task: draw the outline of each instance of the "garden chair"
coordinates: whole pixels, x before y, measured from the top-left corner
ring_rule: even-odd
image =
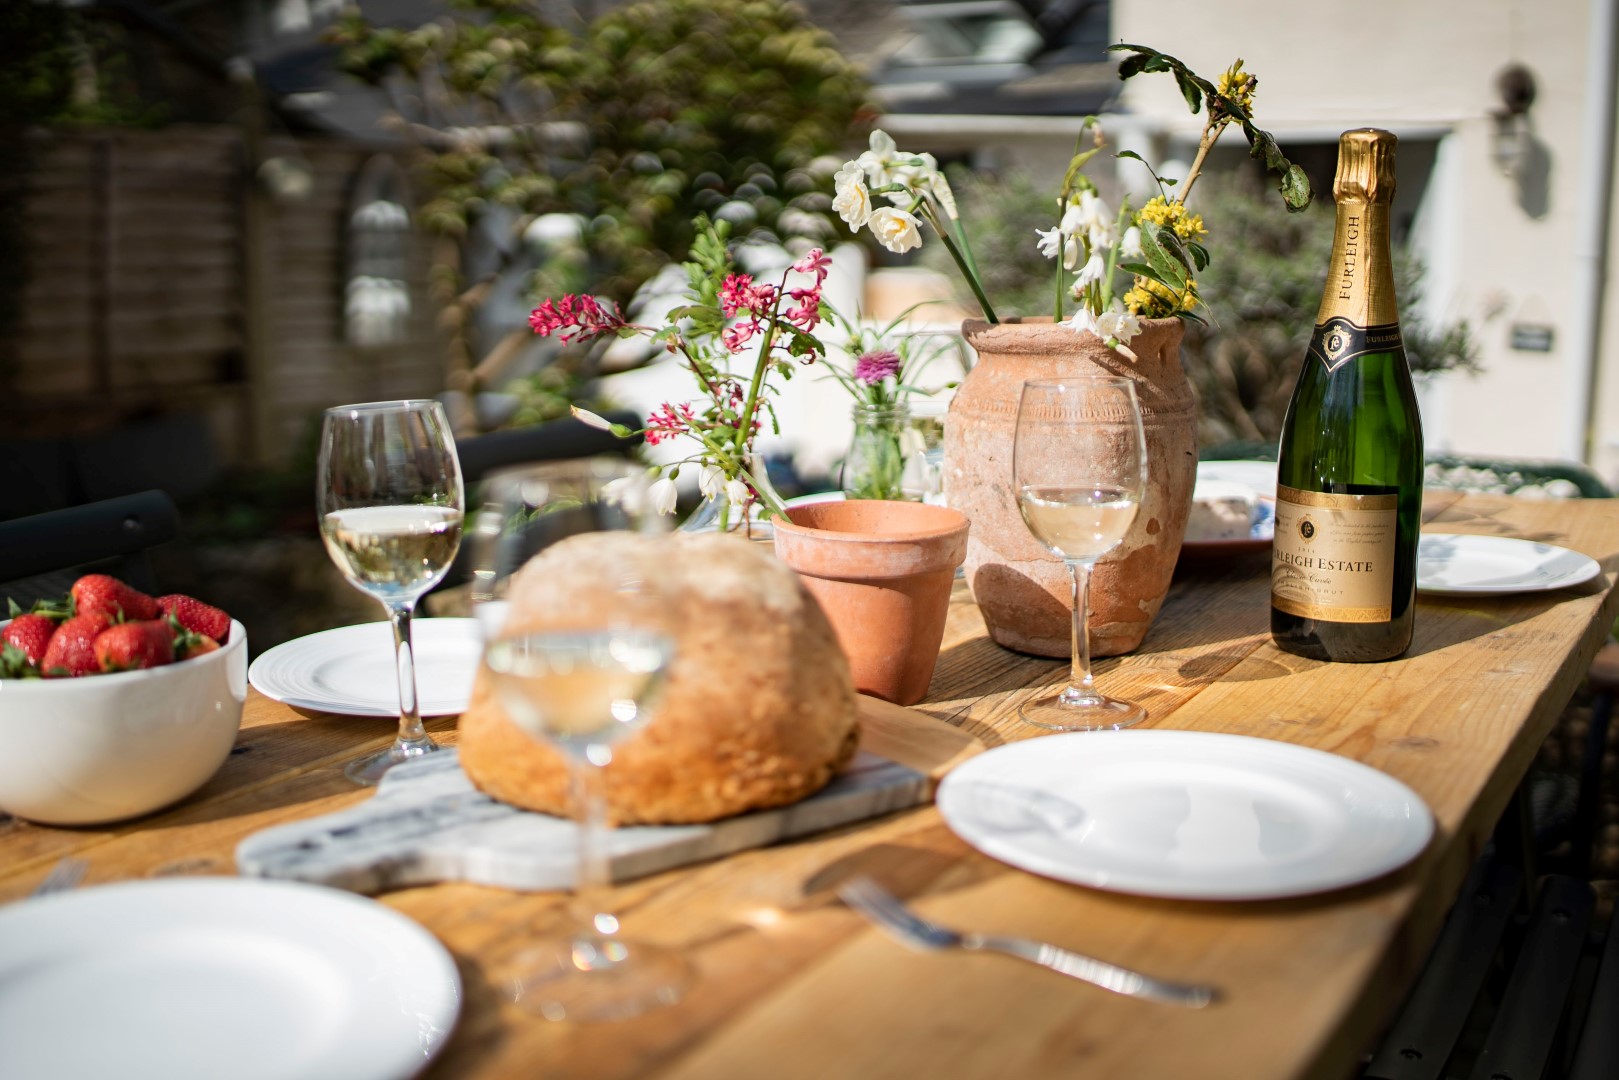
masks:
[[[145,592],[156,592],[156,584],[147,556],[148,549],[175,538],[179,530],[179,513],[169,494],[153,490],[0,522],[0,596],[9,596],[25,607],[39,597],[65,594],[80,570],[103,569]]]

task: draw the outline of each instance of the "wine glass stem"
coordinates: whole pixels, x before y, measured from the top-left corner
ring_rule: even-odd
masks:
[[[1094,689],[1087,629],[1088,599],[1091,563],[1084,561],[1069,561],[1068,565],[1073,585],[1073,605],[1071,639],[1071,685],[1067,696],[1084,701],[1095,700],[1098,696]]]
[[[610,751],[605,745],[589,747],[590,759],[570,758],[571,781],[578,828],[578,859],[575,889],[575,914],[587,932],[610,936],[617,928],[616,918],[603,910],[602,899],[611,882],[611,869],[607,843],[605,777],[602,766],[610,760]]]
[[[414,746],[431,742],[421,722],[417,697],[411,629],[411,621],[414,605],[412,601],[387,604],[392,626],[395,646],[400,715],[400,722],[396,745]]]

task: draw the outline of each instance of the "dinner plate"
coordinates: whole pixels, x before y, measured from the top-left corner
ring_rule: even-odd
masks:
[[[951,829],[974,848],[1019,868],[1068,882],[1127,893],[1186,899],[1252,900],[1318,893],[1376,878],[1408,862],[1425,848],[1433,832],[1432,816],[1420,798],[1397,780],[1348,758],[1275,741],[1242,736],[1178,731],[1100,731],[1045,736],[998,747],[969,760],[946,776],[937,795],[937,806]]]
[[[1423,534],[1418,540],[1417,589],[1433,595],[1480,596],[1552,590],[1582,583],[1601,574],[1598,562],[1580,553],[1552,545],[1506,537],[1454,534]]]
[[[401,1080],[420,1071],[446,1041],[460,1009],[461,985],[453,959],[434,937],[411,920],[373,901],[335,890],[294,883],[217,878],[134,882],[83,889],[12,904],[0,911],[0,1075],[10,1080],[219,1080]]]
[[[248,669],[249,682],[266,696],[296,708],[347,715],[397,717],[399,710],[392,631],[388,622],[376,622],[337,628],[286,642],[262,653]],[[456,715],[466,709],[483,645],[475,620],[469,618],[430,618],[412,620],[412,632],[419,711],[422,716]]]

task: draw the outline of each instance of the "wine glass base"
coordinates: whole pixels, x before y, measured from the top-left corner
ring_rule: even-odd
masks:
[[[513,1002],[526,1011],[554,1021],[608,1021],[625,1019],[678,1002],[693,977],[690,965],[681,955],[659,947],[591,934],[545,941],[520,956],[512,987]]]
[[[1049,730],[1066,731],[1117,730],[1131,727],[1147,718],[1146,710],[1138,704],[1100,696],[1079,701],[1065,700],[1065,692],[1025,702],[1019,708],[1019,716],[1026,723]]]
[[[345,768],[344,773],[349,780],[360,786],[375,786],[385,772],[397,764],[439,750],[439,745],[429,736],[409,742],[397,741],[387,749],[351,761]]]

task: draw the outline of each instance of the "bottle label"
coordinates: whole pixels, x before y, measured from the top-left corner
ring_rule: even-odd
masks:
[[[1307,353],[1320,360],[1330,372],[1364,354],[1379,352],[1403,351],[1403,337],[1398,323],[1364,327],[1356,325],[1347,318],[1334,316],[1317,325]]]
[[[1272,606],[1294,616],[1343,623],[1375,623],[1391,620],[1398,495],[1394,494],[1338,495],[1278,486],[1272,561]]]

